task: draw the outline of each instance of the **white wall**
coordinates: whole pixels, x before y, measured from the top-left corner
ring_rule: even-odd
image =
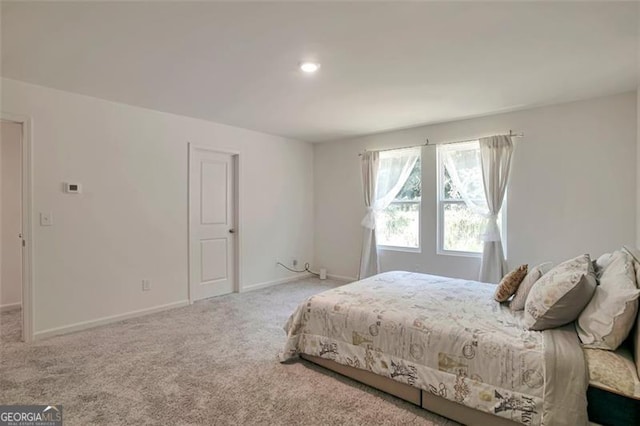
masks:
[[[21,141],[22,128],[20,124],[11,122],[0,122],[0,176],[1,180],[0,189],[1,194],[0,199],[1,212],[0,217],[0,272],[0,307],[9,307],[20,304],[22,299],[21,272],[21,241],[18,237],[21,230]]]
[[[367,149],[397,147],[419,144],[429,138],[432,143],[469,139],[513,130],[526,133],[524,138],[517,140],[507,207],[508,261],[510,267],[523,263],[534,264],[549,260],[557,262],[585,252],[597,255],[635,241],[636,231],[636,92],[479,118],[384,133],[353,139],[315,145],[315,236],[316,265],[328,268],[329,274],[351,277],[357,276],[360,251],[361,232],[360,222],[365,213],[362,193],[358,152]],[[423,148],[423,189],[421,253],[383,252],[381,258],[382,270],[402,269],[470,279],[478,278],[479,259],[436,254],[436,176],[435,147]]]
[[[309,144],[210,122],[139,108],[10,80],[2,79],[2,111],[33,117],[34,212],[34,263],[35,333],[105,317],[185,301],[187,297],[187,177],[188,141],[200,145],[241,151],[242,220],[239,229],[242,246],[242,284],[244,288],[291,275],[275,267],[276,256],[288,260],[295,255],[303,262],[313,260],[313,149]],[[83,184],[83,195],[70,195],[62,192],[62,183],[71,180]],[[50,227],[39,227],[39,212],[52,212],[54,224]],[[141,292],[141,279],[151,279],[151,292]]]

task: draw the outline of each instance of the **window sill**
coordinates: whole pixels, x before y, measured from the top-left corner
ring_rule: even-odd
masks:
[[[419,247],[415,248],[409,247],[394,246],[390,246],[378,245],[377,248],[378,250],[385,251],[405,252],[410,253],[421,253],[421,248]]]
[[[457,251],[443,250],[437,250],[437,255],[444,256],[462,257],[471,258],[476,258],[480,259],[482,257],[482,253],[470,252]]]

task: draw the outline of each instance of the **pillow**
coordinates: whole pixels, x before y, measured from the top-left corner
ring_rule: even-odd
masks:
[[[535,267],[528,273],[518,288],[513,299],[510,303],[510,309],[514,311],[524,310],[526,299],[531,289],[537,280],[541,278],[544,274],[550,270],[552,266],[552,262],[546,262]]]
[[[599,278],[603,271],[610,262],[611,262],[613,253],[606,253],[602,255],[597,259],[593,261],[594,271],[596,275],[596,278],[600,279]]]
[[[499,302],[506,302],[516,291],[527,274],[528,269],[528,265],[525,264],[520,266],[503,277],[496,289],[494,296],[494,299]]]
[[[524,318],[524,325],[530,330],[543,330],[560,326],[570,323],[576,319],[585,306],[589,303],[597,285],[592,263],[588,254],[585,254],[561,263],[539,279],[533,286],[526,300]]]
[[[631,248],[627,246],[623,246],[623,251],[627,254],[631,256],[633,263],[635,272],[636,282],[636,287],[640,288],[640,252],[636,249]]]
[[[577,325],[578,336],[585,347],[609,350],[616,350],[626,338],[634,325],[638,308],[638,299],[640,292],[636,286],[635,270],[631,256],[622,251],[615,251],[611,255],[607,264],[601,271],[599,285],[596,289],[593,297],[579,317]]]

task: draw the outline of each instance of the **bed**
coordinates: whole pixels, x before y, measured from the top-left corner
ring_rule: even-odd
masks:
[[[587,425],[587,390],[589,382],[585,357],[573,325],[545,331],[529,331],[522,324],[522,312],[514,312],[493,300],[494,285],[409,272],[388,272],[315,295],[301,304],[286,322],[287,340],[280,357],[283,362],[302,357],[450,418],[467,424],[494,425]]]

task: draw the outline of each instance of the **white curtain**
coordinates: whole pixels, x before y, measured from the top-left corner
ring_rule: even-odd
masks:
[[[496,283],[500,281],[507,271],[499,227],[497,222],[499,213],[502,206],[510,173],[513,144],[511,138],[505,135],[500,135],[480,139],[480,151],[482,178],[488,211],[487,225],[482,238],[484,242],[479,281]]]
[[[369,151],[362,154],[362,173],[365,205],[367,212],[361,223],[364,229],[363,241],[359,274],[359,280],[379,273],[379,266],[375,233],[376,223],[376,213],[385,210],[399,193],[406,182],[420,155],[420,148],[411,148],[383,152]]]
[[[365,219],[369,218],[370,223],[374,226],[366,226],[363,219],[362,225],[364,226],[362,248],[358,280],[378,273],[379,269],[379,265],[377,253],[377,246],[375,232],[375,217],[373,211],[375,200],[377,178],[379,166],[379,152],[375,151],[364,152],[361,158],[362,177],[363,183],[364,201],[367,212]]]
[[[488,209],[485,196],[482,177],[480,156],[478,148],[478,143],[473,142],[462,144],[455,144],[455,149],[450,149],[446,146],[441,147],[441,154],[443,158],[445,166],[455,188],[466,205],[471,211],[484,217],[488,216]]]

